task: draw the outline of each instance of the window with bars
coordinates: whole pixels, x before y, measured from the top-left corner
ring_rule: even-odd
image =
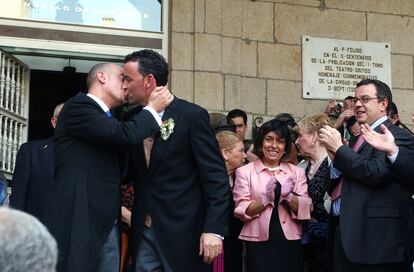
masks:
[[[27,140],[27,126],[28,122],[27,117],[28,113],[27,106],[29,79],[29,70],[27,66],[13,57],[0,50],[0,170],[9,175],[13,173],[15,162],[17,152],[21,144]]]

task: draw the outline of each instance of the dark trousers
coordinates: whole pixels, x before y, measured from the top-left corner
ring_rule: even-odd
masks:
[[[110,272],[119,271],[120,265],[120,236],[119,227],[116,223],[111,230],[105,242],[103,247],[99,258],[99,262],[97,270],[99,272]]]
[[[173,272],[166,260],[162,252],[158,242],[154,231],[152,227],[145,227],[142,235],[138,250],[137,251],[135,272]]]
[[[334,234],[332,264],[333,272],[407,272],[412,271],[412,267],[410,268],[411,265],[403,263],[377,264],[359,264],[351,263],[347,257],[343,248],[342,242],[340,234],[340,227],[338,223],[334,230]]]
[[[307,272],[325,272],[329,270],[327,270],[326,257],[326,242],[322,244],[307,244],[303,246],[304,249],[305,263],[307,267]]]

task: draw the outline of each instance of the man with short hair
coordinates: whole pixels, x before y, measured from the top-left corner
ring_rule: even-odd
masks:
[[[352,135],[351,135],[346,123],[348,119],[354,116],[354,106],[353,97],[351,96],[347,96],[343,101],[343,106],[340,108],[341,112],[335,122],[334,127],[340,132],[343,139],[348,140],[350,139]]]
[[[160,88],[152,92],[146,108],[125,122],[119,122],[111,116],[110,110],[122,104],[125,100],[122,69],[118,65],[107,63],[101,63],[92,67],[87,78],[88,94],[80,93],[67,101],[60,115],[55,132],[54,144],[55,168],[55,178],[48,222],[48,227],[58,242],[60,258],[58,264],[58,271],[80,272],[87,271],[106,271],[111,272],[119,270],[119,229],[117,222],[120,209],[120,183],[125,175],[125,149],[159,131],[161,122],[156,112],[162,111],[171,101],[171,93],[165,88]]]
[[[48,138],[39,140],[32,141],[22,144],[17,155],[15,168],[13,173],[12,192],[10,199],[10,207],[21,210],[33,215],[45,224],[45,219],[49,209],[48,200],[52,193],[52,188],[54,177],[53,140],[53,136]],[[57,120],[64,103],[60,103],[55,108],[52,116],[50,120],[53,130],[56,126]]]
[[[17,210],[1,207],[0,210],[0,270],[3,272],[52,272],[56,271],[57,255],[57,245],[55,240],[44,226],[34,217],[26,213]]]
[[[413,200],[405,187],[401,186],[400,179],[388,166],[389,163],[385,153],[376,149],[364,142],[362,136],[352,139],[348,146],[342,144],[341,137],[338,131],[331,127],[326,126],[320,130],[319,137],[320,141],[326,145],[328,152],[333,160],[333,165],[342,175],[341,180],[332,192],[331,220],[330,229],[331,233],[332,261],[333,271],[410,271],[410,240],[412,229],[409,229],[410,213]],[[366,124],[376,131],[379,131],[379,127],[382,123],[391,131],[398,146],[405,149],[414,150],[414,139],[410,134],[394,125],[387,119],[387,105],[392,102],[392,94],[390,88],[382,81],[367,79],[357,83],[354,100],[355,104],[354,113],[358,124]],[[337,176],[336,171],[331,171],[331,176]]]
[[[219,151],[219,147],[209,123],[209,118],[206,110],[196,105],[175,97],[172,103],[160,114],[163,121],[161,133],[154,134],[132,148],[131,155],[136,176],[134,183],[134,207],[132,211],[131,235],[132,243],[132,255],[137,272],[156,271],[170,272],[175,271],[209,271],[209,264],[222,250],[222,238],[226,233],[227,211],[230,192],[225,166]],[[142,50],[129,54],[124,61],[124,85],[129,103],[145,106],[154,87],[168,83],[168,65],[163,57],[153,50]]]
[[[233,109],[228,113],[227,118],[227,122],[228,124],[236,127],[236,132],[243,141],[245,138],[248,127],[247,122],[247,115],[243,110],[239,109]]]

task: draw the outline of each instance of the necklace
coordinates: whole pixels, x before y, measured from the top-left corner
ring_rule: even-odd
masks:
[[[310,178],[316,173],[319,168],[320,164],[324,161],[327,155],[326,152],[320,159],[315,162],[314,163],[310,162],[310,166],[308,174]]]
[[[279,170],[279,166],[275,166],[277,167],[267,167],[270,172],[275,172],[275,171]]]

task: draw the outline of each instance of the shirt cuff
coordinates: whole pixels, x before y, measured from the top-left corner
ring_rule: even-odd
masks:
[[[330,167],[330,177],[331,179],[335,179],[339,178],[339,177],[341,174],[342,173],[338,170],[332,165]]]
[[[394,155],[388,156],[387,157],[391,163],[392,164],[394,163],[397,157],[399,152],[399,148],[397,146],[397,151]]]
[[[224,240],[224,237],[220,235],[213,233],[206,233],[214,236],[215,236],[221,239],[222,240]]]
[[[148,110],[151,113],[158,124],[160,127],[162,123],[162,120],[158,113],[151,107],[150,106],[146,106],[142,109],[144,110]]]

